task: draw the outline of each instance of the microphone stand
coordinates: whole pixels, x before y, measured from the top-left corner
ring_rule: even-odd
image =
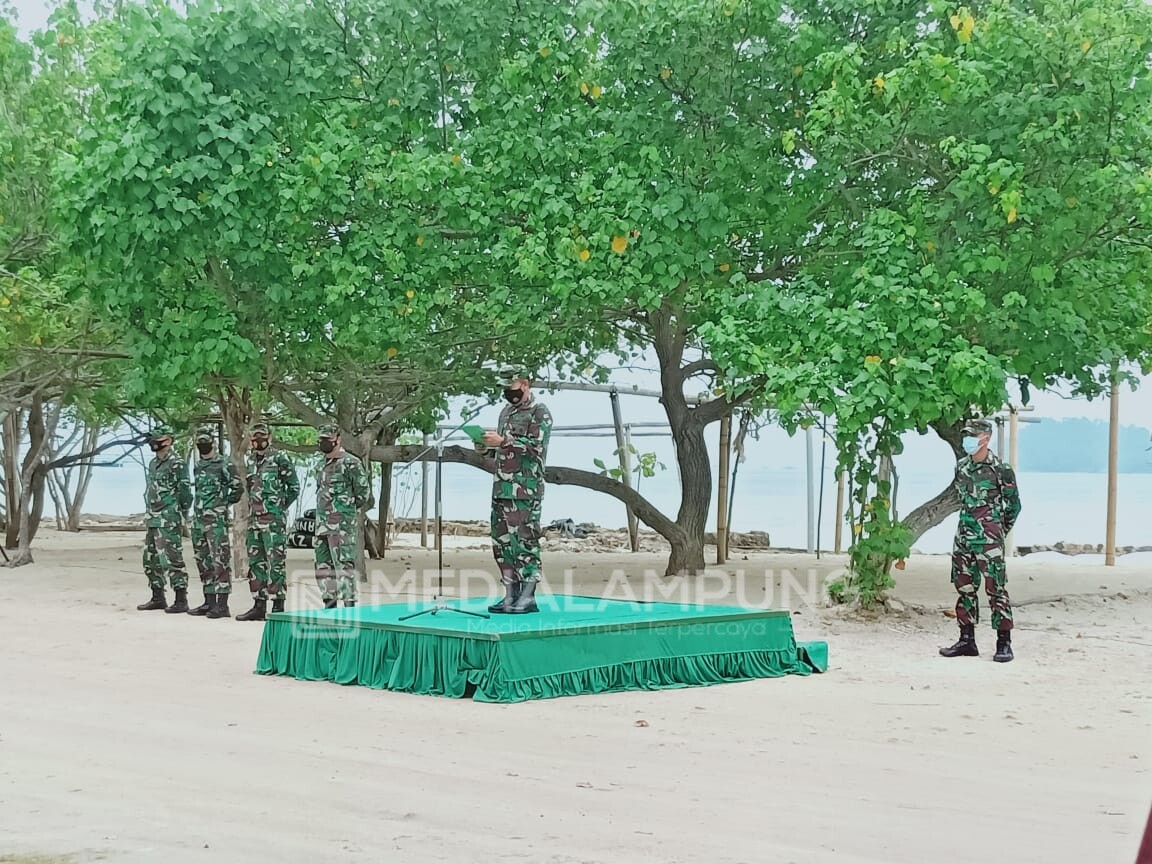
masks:
[[[436,450],[435,489],[435,532],[438,555],[438,587],[431,606],[416,612],[400,617],[398,621],[404,621],[427,614],[435,615],[442,611],[453,612],[479,618],[489,619],[490,615],[486,613],[469,611],[449,606],[443,598],[443,571],[442,498],[442,472],[444,441],[449,436],[460,429],[478,414],[479,408],[475,413],[454,429],[447,432],[433,444],[415,457],[414,461],[427,453],[434,446]]]

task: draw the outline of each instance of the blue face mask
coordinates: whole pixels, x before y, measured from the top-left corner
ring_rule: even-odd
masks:
[[[962,447],[966,454],[973,455],[980,449],[980,438],[973,436],[964,436],[962,440]]]

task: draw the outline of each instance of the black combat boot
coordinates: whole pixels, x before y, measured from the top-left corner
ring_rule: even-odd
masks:
[[[165,610],[168,613],[184,613],[188,612],[187,595],[187,589],[175,589],[175,599],[172,605],[168,606]]]
[[[153,588],[151,600],[136,607],[139,611],[163,610],[167,608],[167,604],[164,590],[161,588]]]
[[[262,621],[266,620],[266,605],[267,601],[264,599],[254,599],[253,607],[247,612],[236,616],[236,621]],[[283,601],[276,601],[281,603]]]
[[[1011,630],[1000,630],[998,633],[996,649],[993,659],[996,662],[1004,663],[1013,661],[1014,657],[1011,645]]]
[[[940,655],[947,657],[970,656],[978,656],[979,654],[975,638],[975,625],[969,624],[960,626],[960,639],[951,646],[939,650]]]
[[[230,594],[215,594],[215,603],[207,613],[207,617],[213,619],[228,618],[232,618],[228,603]]]
[[[189,609],[187,614],[195,616],[204,616],[210,611],[214,604],[215,595],[212,595],[205,593],[203,604],[197,607]]]
[[[273,600],[272,612],[285,612],[285,600],[282,598],[277,598]]]
[[[519,593],[515,601],[507,612],[514,614],[534,613],[539,611],[534,596],[537,582],[533,581],[525,581],[521,583]]]
[[[518,596],[521,583],[516,582],[504,581],[505,596],[501,600],[496,603],[489,606],[488,611],[492,613],[506,613],[510,612]]]
[[[325,609],[333,609],[337,607],[337,600],[334,598],[328,599],[323,600]]]
[[[357,604],[357,600],[344,600],[344,607],[355,607]]]

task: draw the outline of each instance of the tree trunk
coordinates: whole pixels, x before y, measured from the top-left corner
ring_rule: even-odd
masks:
[[[699,572],[705,570],[704,549],[704,535],[712,491],[711,469],[704,433],[706,425],[688,404],[684,394],[685,379],[684,354],[687,341],[687,328],[676,316],[668,301],[649,315],[653,344],[659,360],[662,397],[661,401],[670,425],[680,476],[681,500],[675,524],[677,529],[669,539],[672,549],[665,575]]]
[[[4,544],[6,549],[15,549],[18,543],[19,529],[20,474],[18,457],[21,439],[21,410],[13,409],[5,415],[2,426],[3,464],[6,509],[5,536]]]
[[[681,501],[676,520],[678,537],[669,538],[672,548],[665,575],[699,572],[705,570],[704,537],[712,490],[711,467],[702,425],[689,415],[680,429],[672,429],[680,473]]]
[[[80,531],[80,521],[87,492],[89,488],[93,470],[93,463],[89,460],[79,464],[76,488],[68,509],[66,526],[68,531],[76,532]],[[81,447],[83,452],[93,451],[97,447],[102,429],[99,423],[93,423],[86,426]]]
[[[943,522],[947,517],[959,510],[959,501],[955,493],[954,485],[950,482],[946,488],[929,500],[914,509],[902,520],[902,524],[911,531],[913,543],[929,530]],[[932,424],[933,429],[945,443],[949,445],[957,459],[964,455],[961,442],[964,421],[958,421],[952,424]]]
[[[46,481],[48,471],[45,458],[58,421],[61,405],[56,401],[45,416],[43,400],[40,396],[33,396],[27,415],[27,427],[29,446],[23,462],[20,479],[21,487],[18,510],[18,545],[8,567],[17,567],[33,563],[31,547],[39,526],[42,514]]]
[[[903,525],[912,532],[912,543],[929,530],[943,522],[950,515],[958,511],[959,503],[952,483],[931,499],[915,508],[903,521]]]
[[[65,481],[61,480],[60,475],[65,472],[52,472],[48,473],[47,480],[48,492],[53,503],[55,513],[56,531],[65,531],[67,526],[68,503],[67,502]]]

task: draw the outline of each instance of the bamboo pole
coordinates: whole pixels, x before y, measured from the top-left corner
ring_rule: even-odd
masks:
[[[1008,406],[1008,464],[1011,465],[1011,470],[1015,471],[1019,461],[1017,455],[1020,444],[1020,415],[1015,406]],[[1015,555],[1015,531],[1009,531],[1005,541],[1005,555]]]
[[[839,472],[835,513],[834,553],[838,554],[842,552],[842,531],[844,520],[844,506],[845,488],[847,475],[846,471]]]
[[[731,444],[731,413],[726,413],[720,418],[717,505],[716,544],[716,564],[726,563],[728,550],[728,493]]]
[[[1010,406],[1009,411],[1009,440],[1008,444],[1009,450],[1008,463],[1015,472],[1018,468],[1018,447],[1019,415],[1016,407]],[[1014,532],[1010,531],[1005,539],[1005,552],[1010,556],[1014,554]]]
[[[815,530],[814,459],[813,430],[811,424],[805,428],[806,451],[807,529],[807,552],[811,554],[815,551]]]
[[[428,486],[429,472],[427,459],[421,461],[421,516],[420,543],[422,548],[428,548]],[[423,438],[423,445],[426,451],[430,445],[430,435],[425,434]]]
[[[1105,553],[1105,566],[1115,566],[1118,469],[1119,388],[1117,374],[1114,366],[1111,383],[1109,431],[1108,476]]]

